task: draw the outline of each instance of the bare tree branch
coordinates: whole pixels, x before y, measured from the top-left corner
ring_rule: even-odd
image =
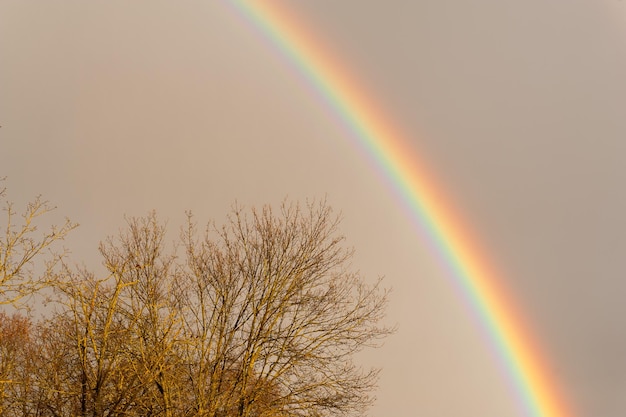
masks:
[[[64,240],[70,231],[78,226],[72,222],[68,219],[60,226],[52,225],[47,232],[38,232],[38,227],[42,220],[55,208],[39,196],[27,204],[26,208],[21,212],[17,211],[12,203],[6,199],[6,188],[2,187],[0,191],[0,204],[4,213],[4,229],[0,239],[0,305],[17,305],[24,299],[51,284],[52,271],[67,254],[64,250],[55,252],[52,247],[58,242]],[[38,266],[35,261],[41,258],[41,262]]]

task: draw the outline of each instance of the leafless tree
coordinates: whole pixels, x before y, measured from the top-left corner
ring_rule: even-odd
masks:
[[[118,313],[126,325],[130,342],[126,348],[129,364],[133,367],[129,371],[141,384],[144,389],[143,395],[135,401],[135,411],[141,415],[161,415],[167,417],[179,415],[181,392],[180,364],[176,352],[176,344],[180,343],[180,312],[172,297],[172,286],[179,268],[175,262],[176,258],[174,252],[168,253],[164,243],[165,226],[159,223],[154,212],[147,217],[129,219],[127,231],[120,234],[117,239],[109,239],[100,246],[106,268],[128,286],[120,299]]]
[[[164,415],[159,413],[146,413],[143,404],[149,401],[154,383],[153,372],[145,364],[146,358],[154,354],[156,348],[145,343],[141,336],[148,330],[141,314],[132,307],[143,310],[144,300],[133,300],[132,288],[139,285],[138,279],[129,280],[128,268],[136,269],[128,262],[114,263],[102,251],[109,274],[102,279],[83,269],[74,270],[66,266],[61,277],[56,278],[59,311],[44,323],[43,332],[49,335],[40,347],[41,354],[49,364],[37,377],[39,386],[45,394],[46,411],[52,416],[88,417]]]
[[[380,280],[372,286],[366,285],[358,274],[350,271],[351,250],[343,246],[344,238],[338,234],[338,220],[325,203],[311,204],[303,211],[298,205],[284,204],[277,216],[269,206],[251,213],[235,208],[228,223],[222,228],[209,227],[200,240],[191,216],[183,237],[187,258],[187,269],[180,285],[186,347],[189,376],[198,406],[209,416],[302,416],[359,415],[371,401],[370,395],[377,378],[377,370],[362,371],[353,361],[355,354],[365,347],[374,345],[392,330],[381,324],[387,302],[387,292],[380,287]]]
[[[54,208],[47,201],[38,196],[26,205],[25,209],[21,213],[16,210],[13,203],[7,200],[5,187],[0,186],[0,203],[3,207],[4,217],[3,222],[5,226],[0,241],[0,305],[15,305],[24,299],[50,284],[49,278],[53,275],[49,273],[66,253],[52,251],[54,244],[64,239],[77,225],[67,218],[61,227],[53,225],[45,232],[39,232],[38,227],[42,221]],[[41,259],[40,273],[36,273],[35,266],[35,261]]]
[[[364,347],[377,346],[392,330],[383,323],[388,294],[379,280],[368,286],[351,267],[352,251],[338,232],[339,220],[324,202],[301,206],[284,203],[276,213],[269,207],[250,211],[235,207],[224,227],[210,225],[201,233],[191,214],[179,240],[170,246],[165,241],[165,227],[153,213],[144,218],[128,218],[127,229],[99,246],[107,274],[100,278],[82,268],[65,267],[50,280],[55,283],[58,304],[56,313],[37,326],[31,343],[36,353],[27,371],[29,391],[16,401],[31,415],[61,417],[165,416],[169,417],[313,417],[361,415],[371,401],[378,370],[362,370],[353,360]]]

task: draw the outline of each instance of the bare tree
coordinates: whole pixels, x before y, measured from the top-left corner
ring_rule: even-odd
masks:
[[[137,258],[125,255],[136,251],[127,251],[123,241],[118,248],[102,244],[100,248],[109,274],[102,279],[83,269],[76,270],[66,266],[61,276],[55,279],[60,311],[45,323],[44,332],[55,331],[47,339],[54,342],[41,344],[41,352],[49,363],[38,376],[39,385],[45,393],[47,411],[54,416],[76,416],[89,417],[163,415],[173,415],[160,412],[168,409],[155,402],[156,385],[168,386],[178,381],[154,369],[163,363],[151,359],[159,355],[159,348],[149,336],[153,334],[151,323],[156,321],[158,327],[165,321],[163,316],[153,317],[149,314],[156,308],[151,299],[137,297],[135,287],[146,288],[143,277],[137,274]],[[141,245],[133,248],[144,252],[150,250],[150,242],[141,240]],[[167,280],[167,272],[157,276]],[[156,223],[150,233],[158,232]]]
[[[380,289],[380,280],[372,286],[366,285],[358,274],[349,270],[352,251],[343,247],[344,238],[337,233],[338,220],[325,203],[310,204],[305,211],[296,205],[283,204],[278,216],[268,207],[247,214],[236,207],[227,225],[219,229],[211,227],[200,241],[192,218],[183,237],[187,255],[188,271],[180,286],[187,346],[189,377],[198,403],[211,416],[320,416],[360,414],[371,401],[370,395],[377,378],[377,370],[362,371],[353,361],[355,353],[387,336],[392,330],[381,324],[387,302],[387,291]]]
[[[145,218],[133,218],[128,220],[128,231],[120,233],[117,239],[110,238],[99,247],[106,267],[123,282],[130,284],[119,299],[119,313],[127,327],[130,342],[126,349],[132,369],[128,370],[144,387],[143,397],[136,399],[135,410],[139,415],[160,415],[166,417],[172,417],[179,415],[181,390],[182,390],[178,359],[175,346],[179,343],[180,321],[178,307],[172,297],[172,286],[178,270],[174,252],[168,253],[163,241],[165,236],[165,226],[159,223],[154,212]]]
[[[38,385],[44,394],[45,411],[53,416],[103,417],[108,416],[178,416],[180,378],[177,374],[173,347],[178,319],[166,285],[173,280],[175,272],[174,256],[165,254],[163,246],[164,229],[153,214],[145,218],[128,220],[128,231],[120,233],[117,239],[109,238],[99,246],[108,274],[102,279],[82,268],[77,269],[66,265],[54,280],[56,288],[58,312],[43,325],[43,333],[50,333],[46,339],[54,342],[43,342],[40,347],[41,355],[50,363],[37,374]]]
[[[53,252],[52,248],[55,243],[64,239],[77,225],[68,219],[59,227],[52,225],[47,232],[38,233],[38,227],[43,219],[55,208],[39,196],[27,204],[25,209],[21,213],[16,210],[12,202],[6,200],[6,188],[0,186],[0,203],[3,207],[5,228],[0,239],[0,305],[15,305],[25,298],[50,284],[50,272],[64,256],[66,252]],[[40,274],[35,273],[35,259],[43,256],[42,269]]]
[[[31,390],[18,401],[31,415],[62,417],[162,416],[167,417],[311,417],[360,415],[372,401],[378,370],[362,370],[354,361],[356,353],[369,346],[376,346],[393,330],[383,324],[388,295],[379,280],[368,286],[350,266],[353,251],[344,246],[345,240],[338,232],[339,220],[324,202],[301,206],[284,203],[277,213],[268,207],[248,211],[235,207],[224,227],[210,226],[201,234],[191,214],[178,242],[171,246],[165,244],[165,227],[153,213],[144,218],[129,218],[127,229],[99,246],[108,275],[101,279],[83,269],[65,268],[52,278],[58,293],[57,313],[36,327],[34,349],[38,353],[27,373]]]

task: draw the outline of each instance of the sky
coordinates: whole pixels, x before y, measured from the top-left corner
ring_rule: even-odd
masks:
[[[98,267],[97,243],[124,226],[124,216],[142,216],[154,209],[168,223],[171,240],[190,209],[200,221],[223,220],[235,201],[248,206],[325,198],[343,218],[341,229],[356,252],[353,266],[372,282],[380,275],[393,290],[388,320],[399,329],[381,348],[362,355],[363,364],[383,367],[372,417],[522,417],[524,413],[506,367],[494,357],[494,349],[468,303],[437,260],[427,239],[417,232],[387,180],[356,145],[343,125],[291,63],[226,1],[160,1],[0,0],[0,176],[7,176],[8,198],[21,205],[39,193],[58,206],[55,217],[67,216],[81,225],[66,243],[78,262]],[[626,221],[626,190],[621,183],[626,176],[626,2],[618,0],[429,0],[365,1],[298,0],[274,2],[294,12],[320,44],[327,46],[407,139],[484,249],[503,283],[514,297],[567,401],[578,417],[621,417],[626,409]]]

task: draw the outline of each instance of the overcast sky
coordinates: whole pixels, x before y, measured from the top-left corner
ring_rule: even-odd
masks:
[[[368,280],[383,275],[394,290],[388,319],[400,329],[382,348],[364,355],[363,361],[384,368],[372,417],[523,417],[516,394],[508,386],[507,371],[497,363],[469,308],[418,235],[385,182],[347,138],[346,133],[284,57],[262,40],[244,19],[220,1],[166,1],[0,0],[0,176],[7,176],[9,198],[21,204],[39,193],[58,205],[57,215],[68,216],[82,225],[67,243],[77,261],[98,266],[97,243],[124,226],[124,215],[143,215],[153,208],[168,222],[173,240],[188,208],[201,220],[222,219],[236,199],[247,206],[324,197],[343,217],[342,230],[358,253],[353,264]],[[318,39],[340,57],[375,102],[388,113],[432,170],[482,243],[518,302],[578,417],[623,417],[626,406],[626,170],[626,2],[618,0],[440,0],[372,1],[300,0],[280,2],[298,14]]]

